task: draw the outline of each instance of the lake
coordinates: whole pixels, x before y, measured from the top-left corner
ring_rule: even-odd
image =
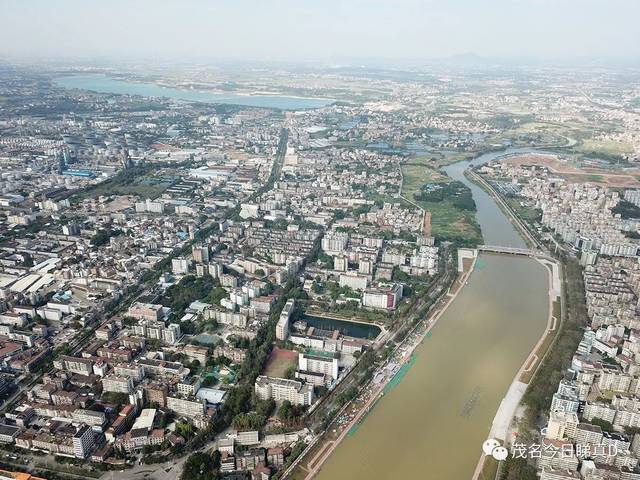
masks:
[[[165,87],[151,83],[139,83],[115,79],[104,75],[90,74],[92,75],[74,75],[54,78],[54,85],[65,88],[84,90],[102,93],[136,95],[147,97],[152,97],[168,98],[178,100],[216,104],[227,104],[283,110],[300,110],[318,108],[334,103],[332,99],[298,97],[282,95],[244,95],[229,93],[220,93]]]

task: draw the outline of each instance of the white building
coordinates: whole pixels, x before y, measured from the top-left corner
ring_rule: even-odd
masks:
[[[340,275],[339,282],[340,287],[344,287],[347,286],[354,290],[363,290],[367,288],[368,282],[368,277],[356,274],[348,274],[344,273]]]
[[[298,381],[286,379],[263,376],[259,376],[256,380],[254,388],[259,399],[266,400],[272,398],[276,401],[282,401],[287,400],[296,405],[311,405],[314,400],[313,386],[302,383]]]
[[[278,322],[276,326],[276,338],[283,341],[286,340],[289,334],[289,327],[290,319],[295,307],[295,299],[289,299],[286,303],[280,315]]]
[[[164,213],[164,204],[161,202],[155,202],[147,198],[145,202],[136,202],[135,207],[137,213],[143,213],[147,212],[152,213]]]
[[[363,296],[363,306],[374,308],[391,310],[396,308],[402,297],[403,289],[401,284],[394,284],[390,285],[385,285],[375,288],[365,289]]]
[[[188,417],[197,417],[205,414],[205,400],[192,400],[187,398],[183,398],[171,396],[167,396],[167,408],[175,412],[176,414]]]
[[[322,240],[321,244],[322,250],[329,254],[336,254],[344,252],[346,248],[349,238],[349,234],[344,232],[333,232],[325,235]]]
[[[129,394],[133,392],[134,388],[133,381],[131,377],[125,377],[112,374],[105,376],[102,380],[103,391],[106,392],[124,393]]]
[[[550,417],[548,425],[546,438],[553,440],[575,439],[577,426],[579,422],[577,414],[572,412],[558,412],[552,411]]]
[[[300,353],[298,357],[298,366],[299,370],[304,372],[321,373],[330,377],[334,380],[338,378],[338,359],[336,354],[324,352],[314,352],[312,353]]]
[[[190,265],[190,260],[183,258],[173,258],[172,261],[172,272],[176,275],[184,275],[189,273]]]
[[[136,302],[127,310],[126,316],[142,320],[151,321],[157,321],[163,318],[164,314],[163,310],[163,306],[159,304],[152,304],[146,303]]]

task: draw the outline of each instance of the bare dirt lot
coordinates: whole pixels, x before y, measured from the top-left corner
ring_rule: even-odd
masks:
[[[294,351],[282,349],[275,346],[266,365],[264,374],[271,377],[276,377],[283,378],[290,367],[295,367],[297,364],[298,353]]]
[[[553,155],[522,155],[510,157],[504,161],[514,165],[534,165],[545,166],[553,173],[563,177],[569,182],[576,183],[588,182],[605,186],[614,187],[634,188],[640,186],[640,168],[630,168],[615,172],[593,167],[578,167]]]

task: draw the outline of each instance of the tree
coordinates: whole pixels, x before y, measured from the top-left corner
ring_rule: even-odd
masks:
[[[636,218],[640,218],[640,208],[632,203],[625,200],[621,200],[615,207],[610,210],[615,215],[620,214],[622,219]]]
[[[322,264],[325,269],[333,269],[334,262],[332,257],[327,254],[323,251],[318,252],[318,261]]]
[[[286,424],[290,426],[300,426],[302,418],[305,412],[305,407],[300,405],[293,405],[288,401],[284,401],[279,410],[278,413],[279,418]]]
[[[212,453],[196,452],[190,455],[184,463],[182,475],[180,477],[181,480],[218,480],[220,477],[219,471],[220,457],[218,450]]]
[[[230,424],[236,415],[250,410],[252,389],[250,385],[241,385],[228,391],[225,401],[223,409],[224,414],[227,424]]]
[[[634,436],[635,435],[640,434],[640,428],[636,427],[624,427],[624,431],[626,435],[630,436]]]
[[[207,303],[219,305],[221,300],[227,296],[227,293],[225,289],[217,285],[209,294],[205,299]]]
[[[109,242],[110,238],[120,235],[123,233],[121,229],[100,229],[90,240],[91,244],[96,247],[104,245]]]
[[[32,256],[27,252],[23,252],[25,253],[22,253],[23,259],[23,265],[26,267],[32,267],[34,264]]]
[[[163,412],[160,420],[160,424],[162,428],[166,428],[173,420],[175,416],[174,412],[168,410]]]
[[[314,293],[319,294],[320,294],[324,292],[324,288],[320,282],[314,281],[311,288]]]
[[[393,268],[392,275],[392,279],[393,281],[405,283],[410,281],[410,276],[406,273],[401,270],[397,267],[397,266]]]
[[[290,418],[292,409],[292,405],[290,401],[286,400],[281,404],[281,405],[278,412],[278,417],[283,420]]]
[[[284,375],[284,378],[289,379],[293,379],[295,378],[295,374],[297,367],[292,365],[293,366],[288,367]]]
[[[188,440],[192,435],[193,431],[193,426],[189,423],[184,422],[180,422],[176,424],[176,433],[184,438]]]
[[[346,390],[347,391],[342,392],[336,396],[336,405],[340,407],[347,403],[349,401],[353,399],[357,396],[358,392],[357,387],[353,386]]]
[[[272,399],[268,399],[266,400],[257,400],[255,409],[258,414],[268,418],[272,414],[275,409],[276,405],[275,401]]]
[[[262,428],[266,422],[266,416],[259,414],[255,412],[251,412],[247,413],[240,413],[236,415],[233,419],[232,424],[234,429],[241,431],[250,430],[258,430]]]
[[[192,275],[187,275],[177,284],[173,285],[166,290],[164,298],[162,300],[162,305],[170,307],[175,316],[180,317],[188,305],[194,301],[203,298],[205,292],[211,290],[214,286],[214,280],[211,276],[200,277],[196,277]]]
[[[126,393],[112,392],[107,392],[102,394],[102,399],[107,402],[119,405],[123,405],[128,403],[128,396]]]
[[[613,426],[611,422],[595,417],[589,422],[593,425],[599,426],[605,431],[609,432],[613,431]]]
[[[196,333],[197,329],[197,327],[194,322],[190,320],[187,320],[180,323],[181,330],[183,334],[187,335],[191,335]]]
[[[345,211],[340,209],[336,209],[335,211],[334,209],[333,216],[334,220],[339,220],[344,219],[347,215]]]
[[[537,480],[536,469],[527,463],[525,459],[516,459],[510,456],[505,462],[501,480]]]

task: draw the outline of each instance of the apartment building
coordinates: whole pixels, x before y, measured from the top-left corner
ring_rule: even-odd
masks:
[[[276,326],[276,338],[283,341],[286,340],[289,335],[289,327],[290,319],[295,307],[295,299],[289,299],[286,303],[280,315],[278,322]]]
[[[254,387],[257,397],[264,400],[272,398],[277,401],[282,401],[287,400],[296,405],[311,405],[314,400],[313,385],[308,385],[298,381],[286,379],[263,376],[259,376],[256,380]]]
[[[315,351],[312,350],[307,353],[300,353],[298,356],[298,369],[302,372],[308,372],[324,374],[334,380],[338,378],[338,354],[329,352]]]

